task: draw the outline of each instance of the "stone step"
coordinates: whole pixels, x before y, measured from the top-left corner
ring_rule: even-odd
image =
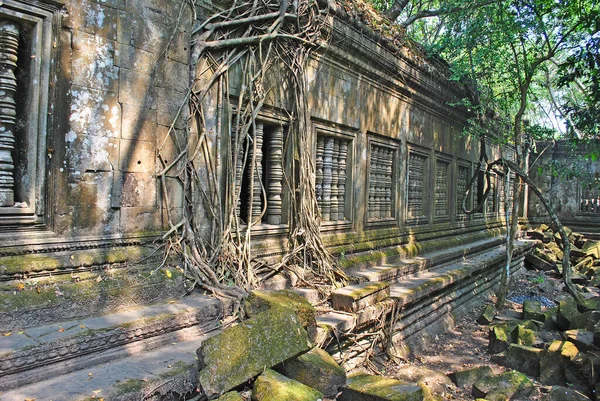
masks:
[[[428,253],[418,257],[403,259],[396,263],[387,264],[357,269],[353,269],[348,272],[348,275],[355,278],[361,282],[365,282],[392,281],[401,277],[421,271],[463,257],[467,255],[482,252],[501,244],[505,241],[503,237],[495,237],[478,241],[461,246]]]
[[[334,309],[340,311],[355,312],[377,303],[388,297],[390,284],[387,282],[368,282],[366,283],[351,285],[336,290],[331,293],[331,301]]]
[[[148,306],[112,314],[15,330],[0,337],[0,392],[99,364],[107,361],[132,355],[191,338],[196,338],[219,327],[223,312],[220,302],[215,299],[199,295],[195,295],[162,304]]]
[[[444,264],[433,269],[420,272],[397,279],[397,282],[392,284],[390,288],[390,297],[397,301],[399,307],[415,302],[424,297],[428,296],[460,281],[504,260],[506,251],[504,244],[488,251],[465,256],[459,261]],[[515,241],[515,247],[516,251],[527,246],[528,242],[522,241]]]
[[[184,399],[183,395],[192,396],[198,387],[198,374],[196,350],[204,340],[219,332],[214,331],[203,334],[189,333],[190,337],[184,340],[174,339],[169,343],[159,348],[142,352],[138,352],[123,358],[111,358],[107,355],[106,361],[62,375],[57,375],[43,381],[39,381],[8,391],[0,392],[0,398],[4,401],[22,401],[27,399],[65,401],[100,399],[115,401],[151,399]],[[182,331],[195,331],[189,328]]]
[[[389,298],[375,304],[355,312],[349,312],[331,311],[316,317],[317,325],[322,327],[325,326],[331,331],[337,334],[343,334],[370,324],[391,311],[394,307],[395,301]]]

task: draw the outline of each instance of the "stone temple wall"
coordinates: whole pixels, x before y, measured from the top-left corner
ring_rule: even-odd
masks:
[[[183,147],[174,140],[188,129],[187,89],[198,72],[190,69],[191,26],[214,6],[209,2],[200,2],[194,11],[186,1],[130,0],[92,1],[4,0],[0,9],[0,86],[3,91],[0,115],[0,327],[29,326],[182,295],[181,275],[154,271],[163,256],[156,243],[168,227],[157,173],[163,166],[157,158],[158,151],[167,164]],[[311,117],[312,149],[306,149],[315,159],[317,195],[324,220],[322,231],[326,243],[337,256],[369,252],[374,259],[454,245],[459,235],[495,236],[502,226],[499,211],[503,201],[496,189],[481,212],[467,217],[458,205],[478,159],[478,143],[460,134],[467,114],[449,104],[463,96],[459,88],[448,80],[442,68],[405,49],[390,49],[372,35],[360,32],[339,13],[333,22],[333,36],[328,47],[315,54],[307,67],[308,99]],[[283,184],[270,188],[267,215],[254,236],[256,255],[276,257],[285,250],[290,209],[290,191]],[[277,127],[286,127],[285,95],[271,98],[258,120],[266,139],[260,152],[272,161],[278,159],[273,150],[289,141]],[[206,124],[216,161],[226,157],[231,134],[226,127],[232,111],[211,96],[207,106],[215,111]],[[183,207],[183,192],[178,180],[170,176],[165,182],[175,212]],[[287,166],[272,164],[265,174],[275,184]],[[478,189],[472,191],[466,204],[471,207],[483,190],[479,179]],[[272,77],[280,89],[272,94],[285,93],[285,81]],[[236,82],[232,73],[231,93],[235,98]],[[248,193],[244,202],[253,201]]]
[[[569,226],[575,230],[598,234],[600,227],[600,161],[594,160],[591,156],[592,147],[588,145],[574,145],[566,141],[559,141],[555,143],[539,141],[536,145],[536,153],[532,159],[536,161],[531,170],[533,173],[537,184],[543,191],[551,206],[563,223]],[[532,222],[545,223],[549,221],[547,213],[535,195],[530,191],[529,212],[528,217]]]
[[[185,96],[189,80],[190,29],[194,15],[188,2],[143,0],[73,1],[6,0],[0,7],[0,90],[4,90],[0,114],[0,326],[9,327],[18,319],[22,325],[33,325],[45,321],[99,312],[133,304],[150,302],[183,293],[176,274],[164,283],[165,276],[151,274],[161,257],[153,242],[163,232],[166,222],[162,213],[160,192],[155,173],[160,167],[156,160],[157,148],[161,148],[165,159],[177,152],[174,142],[164,140],[171,124],[178,130],[185,129],[187,112]],[[165,181],[173,194],[181,193],[172,176]],[[178,120],[173,120],[183,104]]]

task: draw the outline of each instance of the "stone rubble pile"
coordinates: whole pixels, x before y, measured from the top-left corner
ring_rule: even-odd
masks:
[[[441,398],[435,396],[423,381],[413,382],[356,372],[347,376],[345,372],[327,352],[313,346],[317,332],[316,327],[315,310],[309,302],[296,293],[288,290],[276,291],[255,291],[246,299],[245,308],[248,319],[203,342],[197,352],[199,364],[199,381],[202,392],[207,398],[222,401],[240,401],[244,400],[263,401],[312,401],[334,399],[341,401],[436,401]]]
[[[565,228],[570,244],[570,259],[574,274],[573,279],[573,283],[581,285],[587,285],[600,286],[600,245],[600,241],[596,241],[584,238],[583,234],[574,232],[566,226]],[[526,262],[537,269],[541,270],[550,274],[562,274],[563,244],[559,234],[547,225],[542,225],[534,230],[528,231],[528,235],[532,238],[539,240],[539,242],[531,253],[527,255]]]
[[[556,401],[600,400],[600,298],[589,288],[599,286],[600,276],[595,273],[600,270],[600,242],[587,240],[580,234],[567,230],[572,249],[571,260],[577,274],[577,283],[586,295],[586,310],[579,310],[575,301],[570,297],[557,301],[558,306],[546,307],[533,297],[524,299],[522,313],[516,315],[509,312],[496,316],[492,307],[486,307],[477,322],[489,325],[489,341],[488,350],[492,357],[492,361],[533,378],[542,384],[543,400]],[[549,274],[561,272],[562,249],[559,236],[546,226],[528,233],[540,241],[526,260],[528,266]],[[477,396],[482,386],[473,386],[473,395]],[[495,398],[488,395],[484,398],[489,400],[514,398]]]

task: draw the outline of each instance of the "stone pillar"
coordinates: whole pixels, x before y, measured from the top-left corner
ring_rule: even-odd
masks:
[[[16,108],[15,95],[17,88],[17,82],[14,72],[16,68],[19,36],[20,29],[18,25],[11,21],[0,21],[0,206],[14,206],[14,178],[13,174],[14,166],[14,162],[12,156],[15,146],[15,138],[12,130],[16,122]]]
[[[262,152],[264,127],[262,123],[256,121],[253,139],[254,143],[250,146],[249,163],[254,162],[254,166],[249,165],[248,174],[254,171],[254,175],[250,177],[248,182],[252,182],[252,192],[248,193],[248,198],[252,206],[252,212],[250,217],[249,215],[249,223],[254,222],[260,217],[262,210],[262,185],[262,160],[263,156]]]
[[[340,142],[338,139],[334,139],[333,145],[332,162],[331,194],[330,213],[330,221],[337,221],[338,219],[339,200],[338,185],[339,170],[338,161],[339,150],[340,146]]]
[[[338,204],[338,220],[344,220],[346,216],[345,212],[346,206],[346,167],[348,151],[348,140],[341,140],[340,143],[338,157],[338,196],[339,201]]]
[[[330,210],[331,212],[331,194],[332,172],[333,146],[334,138],[330,137],[326,137],[324,142],[323,163],[323,200],[321,213],[324,221],[330,221],[331,219]]]
[[[323,206],[323,164],[324,142],[324,136],[317,136],[316,157],[315,170],[316,181],[316,189],[315,187],[317,201],[319,209],[322,210]]]
[[[283,126],[276,126],[272,131],[270,138],[268,151],[269,151],[268,189],[267,216],[267,223],[276,225],[281,224],[282,206],[282,196],[283,188],[282,184],[283,176]]]

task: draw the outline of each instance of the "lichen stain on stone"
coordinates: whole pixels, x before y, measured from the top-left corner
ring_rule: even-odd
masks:
[[[74,139],[78,133],[85,133],[91,135],[119,138],[120,109],[115,105],[111,106],[105,103],[105,96],[100,91],[82,89],[76,90],[71,90],[71,98],[72,96],[70,121],[73,133],[69,132],[69,138]]]

